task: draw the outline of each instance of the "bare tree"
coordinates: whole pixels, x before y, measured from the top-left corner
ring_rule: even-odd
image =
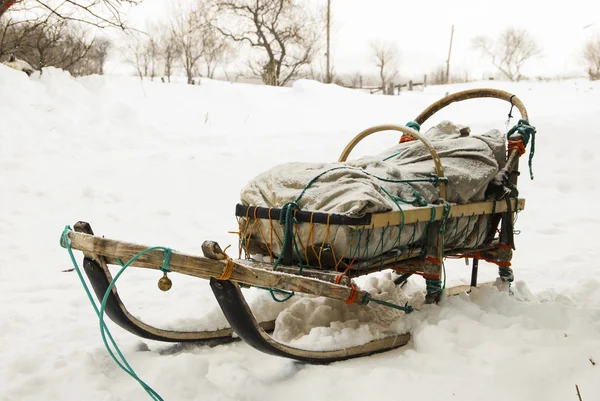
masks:
[[[389,83],[392,83],[398,74],[399,53],[394,44],[390,42],[371,42],[371,50],[375,63],[378,68],[382,91],[386,94],[386,89]]]
[[[147,42],[145,37],[140,37],[140,35],[128,35],[125,41],[124,51],[125,55],[125,59],[130,65],[134,67],[138,76],[141,80],[148,74],[149,64],[147,48]]]
[[[356,72],[349,76],[349,87],[354,88],[361,88],[362,86],[362,76],[360,72]]]
[[[176,39],[172,30],[168,29],[164,29],[162,35],[160,39],[160,47],[161,58],[163,62],[163,71],[166,76],[169,83],[171,82],[171,77],[173,73],[173,69],[175,65],[177,60],[181,55],[181,51],[179,47]]]
[[[591,39],[585,44],[583,52],[583,58],[587,64],[588,70],[588,75],[590,80],[600,80],[600,36],[598,36],[592,39]]]
[[[182,65],[186,74],[188,84],[192,84],[194,75],[198,70],[198,64],[204,54],[204,36],[209,25],[207,20],[208,14],[207,6],[202,3],[197,3],[196,7],[190,8],[179,8],[177,12],[172,19],[172,34],[180,50]]]
[[[95,43],[92,54],[92,59],[96,65],[96,72],[100,75],[104,75],[104,66],[106,62],[110,48],[112,47],[112,43],[108,39],[104,38],[100,38],[95,41]]]
[[[66,20],[77,21],[96,26],[100,28],[115,27],[122,29],[127,29],[123,20],[123,7],[139,4],[142,0],[0,0],[0,17],[8,12],[17,12],[25,8],[29,10],[35,10],[38,18],[46,18],[51,17]]]
[[[153,36],[149,36],[147,40],[145,49],[146,53],[146,58],[147,64],[146,75],[151,77],[152,82],[157,73],[157,65],[159,61],[160,53],[159,43],[157,39]]]
[[[231,40],[249,45],[256,58],[249,61],[249,67],[255,75],[261,77],[265,84],[275,86],[283,86],[304,73],[305,68],[309,65],[318,47],[319,31],[319,24],[316,17],[311,14],[305,4],[297,0],[216,0],[219,13],[217,28],[222,35]]]
[[[209,78],[213,78],[216,70],[219,66],[224,66],[230,59],[233,54],[233,50],[227,40],[215,30],[211,27],[204,32],[203,41],[204,52],[203,57],[206,69],[206,76]]]
[[[498,39],[494,41],[484,36],[479,36],[473,39],[472,45],[484,55],[490,58],[493,64],[504,76],[512,81],[518,81],[523,77],[521,71],[524,64],[530,59],[540,54],[541,49],[525,29],[518,29],[510,27],[501,33]]]

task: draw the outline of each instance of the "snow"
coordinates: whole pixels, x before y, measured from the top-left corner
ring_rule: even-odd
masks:
[[[277,338],[295,346],[322,350],[351,345],[392,332],[412,331],[412,341],[403,348],[374,356],[322,366],[303,365],[260,353],[242,343],[208,347],[172,345],[142,340],[109,323],[115,338],[137,373],[167,400],[262,400],[351,399],[576,400],[576,383],[586,401],[600,398],[599,369],[589,360],[600,361],[600,249],[596,243],[600,219],[592,208],[598,195],[597,117],[600,111],[600,84],[577,80],[543,83],[480,82],[450,86],[435,86],[394,97],[377,96],[309,81],[299,81],[291,88],[276,88],[203,80],[200,86],[144,82],[128,77],[88,77],[76,79],[55,68],[31,77],[0,64],[0,283],[0,400],[147,400],[147,394],[112,362],[102,346],[97,321],[75,274],[61,272],[71,267],[66,251],[57,245],[63,226],[82,220],[89,221],[97,234],[143,244],[169,246],[180,251],[199,254],[201,241],[212,238],[224,246],[237,243],[234,207],[247,180],[275,165],[287,162],[323,162],[336,160],[347,142],[358,132],[370,126],[388,123],[404,124],[445,93],[473,87],[494,86],[517,94],[529,109],[531,122],[538,130],[533,182],[529,180],[524,162],[519,187],[528,204],[517,221],[514,297],[492,287],[445,299],[440,306],[423,305],[422,280],[412,277],[402,290],[391,287],[387,271],[359,280],[360,286],[385,300],[407,301],[419,310],[408,316],[375,304],[362,308],[328,300],[297,297],[283,305],[270,301],[269,295],[254,288],[246,294],[260,321],[278,316]],[[227,326],[206,282],[172,274],[173,290],[163,294],[155,287],[161,273],[131,269],[124,273],[117,286],[133,315],[163,328],[214,329]],[[507,104],[487,99],[456,105],[435,115],[430,124],[446,119],[470,126],[474,132],[506,128]],[[376,153],[398,140],[395,132],[369,137],[357,147],[352,157]],[[447,261],[448,286],[466,282],[470,270],[460,261]],[[482,263],[479,274],[483,282],[495,279],[496,267]]]

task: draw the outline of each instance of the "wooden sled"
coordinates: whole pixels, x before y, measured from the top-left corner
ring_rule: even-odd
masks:
[[[213,331],[183,332],[158,329],[142,322],[131,315],[124,306],[114,285],[107,296],[106,313],[116,324],[136,335],[158,341],[216,344],[235,340],[234,332],[244,341],[262,352],[310,363],[327,363],[386,351],[405,345],[410,339],[410,333],[393,335],[358,346],[333,351],[311,351],[294,348],[276,341],[267,333],[274,328],[274,321],[258,323],[244,298],[241,287],[255,286],[266,289],[320,296],[363,305],[373,302],[410,312],[410,306],[393,305],[357,288],[352,278],[386,269],[393,269],[401,275],[394,282],[400,286],[413,274],[424,276],[427,284],[426,303],[437,303],[443,294],[439,285],[443,272],[443,258],[473,258],[471,285],[459,289],[465,291],[477,286],[478,260],[484,260],[498,265],[500,279],[508,283],[512,282],[513,224],[516,212],[525,209],[525,200],[518,197],[516,190],[519,159],[529,138],[523,138],[517,129],[510,138],[506,167],[506,188],[502,194],[488,201],[459,205],[443,202],[446,195],[446,182],[439,180],[440,203],[391,212],[370,214],[360,218],[306,211],[294,211],[294,224],[321,224],[349,226],[356,230],[371,230],[392,225],[427,223],[423,238],[405,249],[358,260],[333,255],[334,264],[327,268],[325,262],[311,265],[309,258],[300,262],[289,241],[283,238],[281,255],[272,255],[271,263],[252,260],[250,248],[262,247],[271,252],[268,241],[248,237],[248,230],[240,231],[240,257],[234,259],[225,254],[216,242],[206,241],[202,246],[204,257],[159,249],[147,251],[147,246],[95,236],[89,224],[80,221],[63,236],[62,244],[84,253],[84,269],[99,300],[103,299],[113,279],[107,265],[117,265],[138,255],[130,266],[163,271],[166,278],[168,271],[209,280],[211,288],[231,328]],[[465,216],[486,216],[488,225],[482,233],[478,248],[445,247],[443,228],[447,221]],[[416,123],[422,124],[437,111],[454,102],[475,98],[489,97],[508,101],[517,108],[528,128],[526,109],[517,97],[506,92],[492,89],[474,89],[450,95],[433,104],[416,118]],[[421,141],[430,150],[438,178],[444,178],[443,166],[433,146],[414,129],[402,126],[386,125],[367,129],[356,136],[343,151],[338,161],[345,161],[356,145],[364,138],[376,132],[394,130]],[[241,227],[260,220],[280,221],[289,210],[237,205],[236,211]],[[328,251],[325,247],[315,250],[314,245],[311,252],[325,260]],[[305,254],[310,245],[306,241]],[[247,258],[241,257],[242,250]]]

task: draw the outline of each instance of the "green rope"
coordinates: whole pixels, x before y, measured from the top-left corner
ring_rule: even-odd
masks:
[[[527,146],[531,139],[531,144],[528,163],[530,173],[530,177],[533,181],[532,163],[535,152],[535,140],[536,128],[530,125],[526,119],[520,119],[517,124],[510,129],[507,134],[507,137],[509,140],[511,136],[516,133],[520,134],[524,145]]]
[[[414,121],[410,121],[406,123],[406,127],[411,128],[418,132],[420,132],[421,125]]]
[[[428,294],[431,294],[441,292],[443,289],[441,280],[439,279],[425,278],[426,284],[426,290]]]
[[[67,250],[71,260],[88,298],[99,320],[102,339],[105,347],[110,356],[117,365],[130,376],[138,382],[151,398],[155,401],[163,401],[161,396],[141,379],[137,375],[133,369],[129,364],[116,343],[104,320],[104,312],[109,295],[117,280],[128,266],[138,258],[151,250],[162,249],[165,254],[165,259],[170,256],[170,248],[158,247],[149,248],[139,253],[124,264],[119,260],[122,266],[121,270],[117,273],[109,285],[103,297],[100,309],[97,306],[81,272],[74,255],[68,233],[72,228],[67,225],[63,231],[60,241],[60,245]],[[163,267],[167,267],[171,271],[168,262],[163,262]],[[117,355],[110,348],[109,342],[113,347]]]
[[[367,293],[361,303],[361,305],[365,305],[371,302],[372,302],[389,307],[399,310],[403,311],[408,314],[414,311],[414,308],[407,303],[403,306],[392,303],[386,301],[373,298]]]
[[[253,287],[264,290],[269,291],[269,292],[271,296],[274,301],[282,303],[292,298],[295,294],[293,291],[287,291],[274,288],[263,287],[259,286],[253,286]],[[280,299],[275,296],[275,293],[287,295],[282,299]]]

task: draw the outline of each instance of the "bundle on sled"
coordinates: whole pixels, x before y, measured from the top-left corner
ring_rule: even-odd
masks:
[[[427,303],[437,303],[443,294],[442,279],[444,258],[473,258],[472,286],[477,286],[478,260],[485,260],[498,266],[499,279],[509,284],[514,280],[511,265],[515,214],[526,207],[524,199],[518,197],[517,184],[519,159],[531,138],[531,159],[535,129],[529,124],[526,109],[517,97],[506,92],[490,89],[475,89],[450,95],[433,104],[406,126],[387,125],[370,128],[357,135],[345,148],[336,163],[290,163],[274,167],[251,180],[241,192],[241,201],[235,211],[239,226],[239,250],[237,259],[230,258],[215,242],[205,241],[202,247],[204,256],[187,255],[161,247],[153,248],[95,236],[88,223],[80,222],[63,233],[62,244],[70,250],[81,250],[84,255],[84,269],[107,315],[120,326],[142,337],[161,341],[184,342],[224,342],[233,340],[233,332],[250,345],[267,353],[314,363],[323,363],[371,354],[399,347],[409,342],[409,333],[392,335],[357,346],[339,350],[317,351],[301,350],[276,341],[267,333],[274,328],[274,321],[258,323],[244,299],[241,287],[255,286],[288,296],[298,293],[325,297],[363,305],[373,302],[407,312],[412,310],[411,305],[397,305],[377,298],[357,287],[352,278],[387,269],[400,273],[394,283],[400,285],[413,275],[425,277]],[[167,273],[174,272],[207,279],[231,328],[217,331],[188,332],[168,331],[149,326],[133,317],[122,304],[108,268],[110,264],[162,270],[159,288],[167,291],[171,285]],[[506,135],[496,130],[474,135],[467,127],[444,121],[422,133],[419,127],[437,111],[454,102],[484,97],[506,100],[518,109],[522,118]],[[349,161],[348,156],[361,140],[377,131],[402,132],[399,143],[378,154]]]

